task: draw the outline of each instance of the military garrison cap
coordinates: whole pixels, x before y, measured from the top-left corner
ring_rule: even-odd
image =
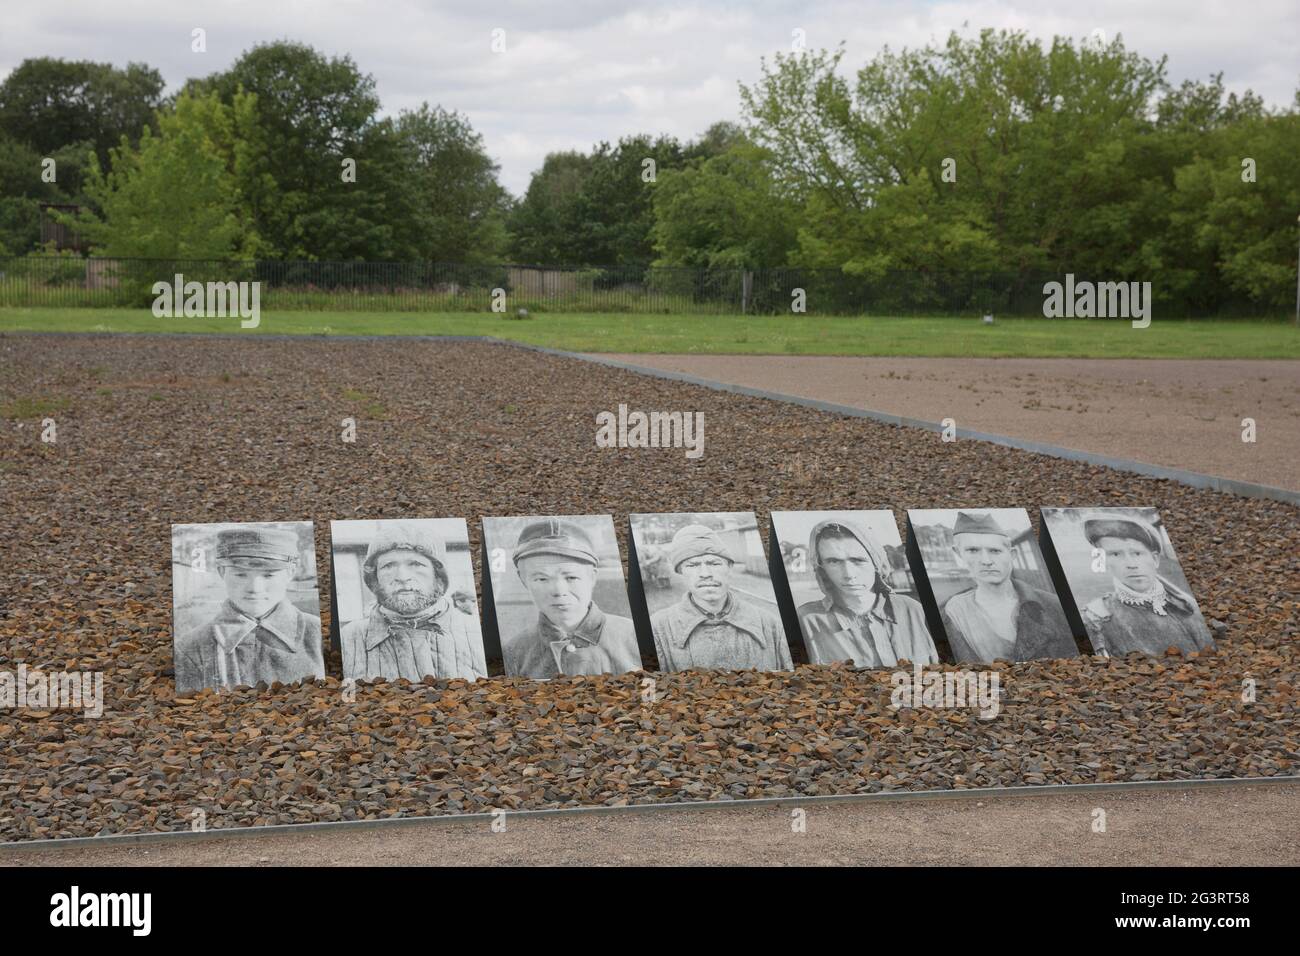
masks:
[[[1084,533],[1089,542],[1095,546],[1102,537],[1113,537],[1138,541],[1143,544],[1151,551],[1158,554],[1162,551],[1160,535],[1152,528],[1139,520],[1127,518],[1092,518],[1084,521],[1083,527]]]
[[[952,532],[954,536],[966,533],[990,534],[1010,537],[1009,533],[998,524],[991,514],[970,514],[959,511]]]
[[[550,518],[528,524],[521,532],[513,556],[516,567],[523,558],[539,555],[554,555],[599,566],[594,546],[586,532],[576,522],[555,518]]]

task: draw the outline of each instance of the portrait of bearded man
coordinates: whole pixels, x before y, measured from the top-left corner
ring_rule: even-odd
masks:
[[[429,676],[444,679],[459,678],[472,681],[487,675],[482,639],[472,626],[474,619],[456,607],[443,543],[419,522],[379,522],[379,532],[368,544],[362,568],[364,583],[375,600],[362,616],[340,628],[344,677],[355,679],[405,679],[416,683]]]

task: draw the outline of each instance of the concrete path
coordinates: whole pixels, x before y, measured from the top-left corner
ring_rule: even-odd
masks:
[[[803,832],[796,832],[790,807],[774,807],[571,817],[505,818],[505,832],[493,832],[487,816],[481,824],[418,824],[392,829],[207,840],[164,845],[33,851],[0,850],[0,865],[417,865],[882,865],[887,864],[1078,865],[1300,865],[1300,785],[1252,786],[814,806],[805,811]],[[1093,832],[1098,809],[1104,811],[1105,832]]]
[[[1300,362],[1235,360],[947,359],[805,356],[635,355],[602,355],[601,357],[771,391],[937,422],[951,417],[958,427],[1300,491]],[[1243,442],[1243,420],[1254,419],[1255,442]]]

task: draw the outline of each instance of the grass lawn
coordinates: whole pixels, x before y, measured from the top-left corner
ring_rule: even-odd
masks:
[[[1147,329],[1133,329],[1127,320],[1031,319],[1006,318],[988,327],[975,318],[761,316],[536,313],[524,320],[484,313],[319,312],[263,312],[258,329],[241,330],[238,319],[155,318],[148,309],[0,308],[0,332],[39,331],[355,335],[484,335],[573,351],[671,353],[877,355],[945,357],[1300,358],[1300,328],[1287,322],[1154,319]]]

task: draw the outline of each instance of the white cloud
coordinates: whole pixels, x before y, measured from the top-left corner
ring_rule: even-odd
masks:
[[[803,30],[810,49],[846,43],[846,65],[853,69],[887,44],[893,48],[943,41],[951,29],[973,34],[981,27],[1021,29],[1046,41],[1055,33],[1082,39],[1098,27],[1148,58],[1168,54],[1168,74],[1174,82],[1222,71],[1230,90],[1252,88],[1274,106],[1291,102],[1300,72],[1293,39],[1300,34],[1300,8],[1291,0],[1265,0],[1247,5],[1203,0],[1162,0],[1142,5],[1110,0],[1084,5],[1065,0],[956,0],[952,2],[720,0],[653,4],[623,0],[528,0],[443,6],[406,0],[380,5],[367,0],[299,0],[283,4],[237,0],[221,4],[143,0],[110,6],[90,0],[48,0],[7,6],[0,41],[0,75],[28,56],[45,55],[113,61],[143,61],[160,69],[173,90],[189,77],[221,70],[253,43],[285,38],[307,42],[329,54],[350,53],[362,70],[374,74],[386,112],[428,101],[466,112],[502,168],[505,185],[520,194],[548,150],[589,148],[595,142],[638,132],[692,137],[719,119],[738,119],[737,83],[756,79],[761,57],[790,49],[793,30]],[[200,25],[207,31],[207,54],[190,52],[190,31]],[[506,30],[506,53],[489,51],[494,28]]]

